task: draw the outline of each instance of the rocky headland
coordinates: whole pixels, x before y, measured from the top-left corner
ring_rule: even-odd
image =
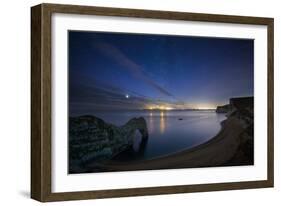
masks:
[[[69,173],[85,172],[89,170],[89,164],[91,167],[91,169],[99,166],[99,164],[103,164],[108,160],[112,159],[116,155],[133,146],[136,133],[139,132],[142,137],[142,142],[146,142],[148,137],[148,132],[146,122],[143,117],[138,118],[134,118],[129,121],[124,125],[120,127],[104,122],[103,120],[94,116],[82,116],[78,117],[70,117],[69,122]]]
[[[229,109],[223,113],[226,113],[227,119],[221,123],[222,127],[220,132],[212,139],[202,144],[190,149],[173,154],[153,159],[134,162],[123,162],[109,161],[102,171],[118,171],[143,170],[160,169],[183,168],[209,167],[216,166],[229,166],[254,165],[254,141],[253,137],[254,127],[254,112],[253,97],[243,97],[241,98],[234,98],[230,99],[227,109]]]
[[[229,104],[225,104],[227,105],[219,106],[217,107],[216,110],[217,113],[226,113],[231,109],[229,107],[231,106]]]
[[[254,97],[240,97],[236,98],[231,98],[228,105],[227,106],[227,111],[224,113],[227,113],[228,119],[237,119],[241,125],[243,129],[241,133],[238,137],[237,139],[239,143],[237,151],[235,153],[231,159],[224,164],[226,165],[245,164],[249,165],[254,163]]]
[[[221,122],[222,127],[219,133],[207,142],[190,149],[176,153],[148,160],[128,161],[119,161],[113,158],[123,151],[131,148],[134,143],[135,136],[137,131],[141,132],[142,142],[146,142],[148,138],[148,133],[146,123],[144,118],[134,118],[121,127],[109,124],[98,118],[93,116],[83,116],[70,118],[69,125],[69,172],[72,173],[103,171],[126,171],[139,170],[189,168],[219,166],[228,166],[253,165],[254,161],[254,97],[243,97],[239,98],[230,98],[229,104],[217,107],[216,113],[226,113],[227,119]]]

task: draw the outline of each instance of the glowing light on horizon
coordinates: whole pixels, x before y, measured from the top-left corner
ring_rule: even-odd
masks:
[[[146,109],[152,110],[151,111],[155,110],[166,111],[171,110],[175,110],[180,109],[178,110],[192,109],[207,110],[211,110],[216,109],[217,105],[211,104],[201,103],[197,104],[185,104],[181,105],[175,104],[176,105],[168,104],[169,103],[162,105],[148,105],[147,104]]]
[[[197,109],[202,110],[214,110],[215,108],[204,107],[200,107]]]
[[[128,99],[130,97],[129,94],[127,94],[124,96]]]
[[[165,106],[161,106],[157,105],[158,106],[151,106],[147,108],[150,110],[171,110],[175,108]]]
[[[215,109],[216,107],[217,106],[207,104],[205,105],[199,105],[201,104],[197,105],[197,108],[202,110]]]

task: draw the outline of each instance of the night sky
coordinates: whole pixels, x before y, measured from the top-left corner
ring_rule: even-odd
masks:
[[[69,108],[70,114],[89,114],[97,110],[149,109],[199,109],[214,108],[218,105],[226,104],[231,97],[246,96],[253,96],[254,50],[254,40],[238,39],[216,38],[160,35],[92,32],[69,31],[68,39],[69,43]]]

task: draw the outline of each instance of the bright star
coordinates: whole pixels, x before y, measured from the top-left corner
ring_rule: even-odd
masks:
[[[129,96],[127,93],[125,96],[128,100]]]

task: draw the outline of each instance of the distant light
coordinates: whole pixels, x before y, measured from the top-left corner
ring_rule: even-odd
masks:
[[[128,99],[130,96],[127,94],[124,96]]]
[[[215,106],[211,105],[199,105],[196,107],[200,110],[211,110],[217,108]]]
[[[168,110],[172,110],[175,108],[160,105],[155,105],[157,106],[153,106],[147,107],[147,109],[152,110],[162,110],[163,111]]]

